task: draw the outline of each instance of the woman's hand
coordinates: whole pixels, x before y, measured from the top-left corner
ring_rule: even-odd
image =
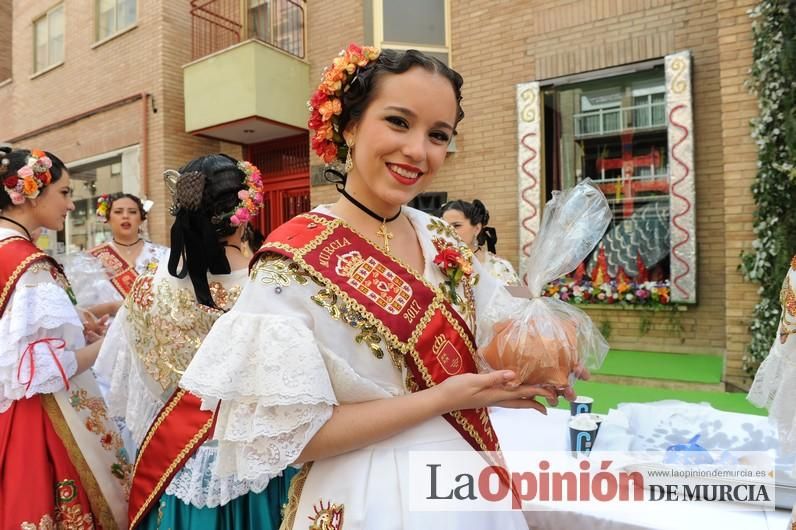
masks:
[[[590,377],[590,373],[586,367],[579,362],[578,362],[573,366],[570,378],[570,382],[572,382],[572,378],[583,380],[588,380]],[[557,394],[563,397],[568,401],[573,401],[577,396],[571,384],[557,389]]]
[[[515,373],[506,369],[484,374],[461,374],[449,378],[431,389],[436,392],[440,401],[441,413],[446,413],[451,411],[495,406],[513,408],[533,408],[546,415],[546,407],[534,399],[538,397],[544,397],[551,406],[556,406],[558,399],[554,392],[539,386],[522,384],[509,389],[506,384],[515,380]]]
[[[88,344],[95,342],[104,336],[107,329],[108,315],[104,315],[98,319],[91,311],[84,309],[80,310],[80,317],[84,327],[84,336]]]

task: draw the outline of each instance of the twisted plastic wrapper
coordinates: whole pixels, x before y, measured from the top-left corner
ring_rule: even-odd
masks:
[[[512,369],[517,375],[516,382],[551,387],[560,394],[570,382],[570,375],[578,363],[591,370],[601,366],[609,346],[587,314],[580,309],[558,299],[541,296],[544,286],[551,281],[573,271],[588,255],[601,240],[613,215],[603,194],[588,179],[568,190],[555,193],[546,206],[540,228],[530,250],[527,265],[528,291],[523,295],[532,298],[517,313],[494,325],[492,336],[479,352],[492,369]]]

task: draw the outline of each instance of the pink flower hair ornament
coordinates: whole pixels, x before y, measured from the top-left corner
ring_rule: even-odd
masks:
[[[15,174],[3,178],[3,187],[14,205],[20,205],[24,203],[26,199],[34,199],[38,197],[43,187],[51,183],[52,177],[50,171],[52,164],[51,160],[42,150],[31,150],[31,155],[26,159],[26,164],[19,168]]]
[[[328,165],[336,160],[345,161],[348,149],[342,136],[342,132],[339,127],[339,120],[342,113],[342,95],[356,76],[359,70],[378,58],[381,50],[373,47],[361,47],[353,43],[340,52],[331,65],[325,68],[322,74],[322,80],[308,102],[308,107],[310,111],[309,127],[314,133],[311,141],[312,149]]]
[[[238,167],[246,176],[244,182],[248,189],[238,191],[239,203],[231,213],[230,218],[230,224],[233,226],[239,226],[248,222],[264,204],[264,188],[261,174],[258,168],[254,165],[247,161],[238,162]]]

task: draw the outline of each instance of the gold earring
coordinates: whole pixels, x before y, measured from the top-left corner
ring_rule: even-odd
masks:
[[[347,145],[348,147],[347,152],[344,169],[346,174],[350,173],[352,170],[354,165],[353,158],[352,154],[354,145],[353,146],[353,142]]]

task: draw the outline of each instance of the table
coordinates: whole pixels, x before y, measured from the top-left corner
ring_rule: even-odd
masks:
[[[664,510],[652,508],[640,518],[638,512],[623,513],[617,502],[617,509],[611,512],[585,507],[576,511],[525,511],[526,520],[532,530],[573,530],[577,529],[600,530],[726,530],[730,529],[745,530],[790,530],[790,512],[783,510],[764,512],[745,512],[722,509],[720,504],[710,505],[687,503],[675,506],[667,504]],[[548,409],[548,417],[532,410],[494,409],[490,410],[493,424],[501,441],[501,447],[505,452],[516,451],[566,451],[569,447],[567,423],[570,417],[570,412],[558,409]]]

